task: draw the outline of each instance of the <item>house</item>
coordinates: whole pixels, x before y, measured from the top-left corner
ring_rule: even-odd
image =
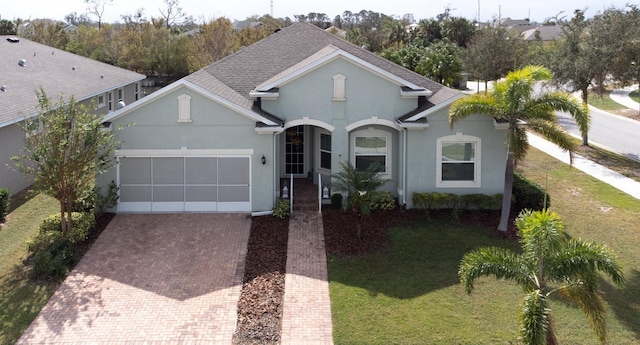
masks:
[[[87,104],[93,101],[98,105],[98,113],[105,114],[142,97],[141,89],[139,83],[146,76],[139,74],[21,38],[10,36],[0,36],[0,111],[0,188],[7,188],[16,193],[29,185],[32,181],[15,170],[10,157],[20,155],[24,142],[24,134],[19,125],[25,118],[38,115],[36,92],[41,86],[50,98],[57,100],[62,92],[67,97],[73,95],[77,101]]]
[[[562,26],[556,25],[546,25],[544,26],[539,26],[522,32],[522,36],[525,41],[532,41],[536,40],[547,41],[552,41],[560,39],[564,36]]]
[[[447,114],[450,104],[462,96],[461,92],[446,87],[345,41],[308,23],[295,23],[154,93],[140,101],[109,114],[106,119],[112,127],[132,123],[136,124],[115,133],[123,143],[117,154],[117,168],[99,177],[102,187],[114,180],[119,187],[118,212],[177,212],[188,211],[255,212],[271,210],[290,177],[312,179],[316,183],[328,184],[332,173],[340,172],[342,162],[350,161],[360,170],[378,162],[382,167],[381,174],[392,181],[383,188],[392,192],[404,206],[412,207],[411,196],[413,192],[474,193],[502,193],[506,158],[505,127],[486,115],[473,115],[450,129]]]

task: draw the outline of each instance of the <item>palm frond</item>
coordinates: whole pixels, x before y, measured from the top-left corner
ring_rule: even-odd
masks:
[[[545,138],[558,146],[565,151],[571,152],[575,151],[575,144],[566,130],[554,122],[539,119],[529,120],[528,127]]]
[[[563,245],[565,239],[563,230],[564,226],[556,213],[546,210],[532,212],[524,212],[519,215],[516,222],[520,237],[520,242],[526,257],[530,259],[540,260],[551,256],[551,254],[560,251]]]
[[[577,282],[576,284],[572,284],[560,290],[560,294],[565,298],[576,303],[585,315],[598,340],[601,344],[605,343],[607,331],[606,328],[607,322],[604,302],[600,294],[596,291],[591,291],[583,287],[585,286]]]
[[[541,95],[534,100],[532,106],[549,109],[553,111],[560,111],[569,113],[572,117],[578,126],[578,128],[582,134],[586,134],[588,132],[590,125],[590,118],[588,108],[586,105],[569,94],[561,91],[554,91],[552,92],[548,92]]]
[[[477,94],[473,94],[457,100],[451,106],[448,113],[449,122],[451,129],[455,124],[455,123],[473,114],[484,114],[498,118],[505,117],[499,105],[491,95]]]
[[[598,271],[606,274],[616,286],[624,286],[625,281],[621,266],[617,262],[614,255],[604,244],[596,243],[590,243],[575,239],[571,239],[567,241],[565,248],[554,256],[549,261],[549,273],[555,277],[580,278],[585,282],[587,287],[591,287],[595,291],[598,282],[597,275]]]
[[[548,303],[545,295],[538,290],[530,292],[525,296],[519,316],[519,333],[523,340],[524,344],[531,345],[545,345],[547,334],[550,326],[549,321],[549,315],[550,311],[548,307]]]
[[[521,161],[525,157],[527,152],[529,148],[529,143],[526,130],[524,127],[516,126],[511,129],[509,139],[508,137],[510,150],[514,153],[514,159],[517,161]]]
[[[503,248],[491,247],[482,247],[465,254],[461,261],[458,272],[460,280],[466,292],[470,294],[473,290],[475,280],[482,276],[493,276],[497,279],[504,279],[513,280],[526,289],[534,286],[535,284],[530,274],[531,270],[521,258],[521,257],[509,250]]]

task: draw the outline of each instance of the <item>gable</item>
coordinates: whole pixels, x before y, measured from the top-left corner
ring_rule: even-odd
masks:
[[[312,69],[308,70],[289,80],[278,89],[278,97],[261,100],[262,108],[283,118],[290,119],[306,116],[328,122],[338,117],[346,117],[351,122],[374,116],[393,120],[416,108],[417,98],[405,98],[402,94],[402,88],[394,81],[373,72],[364,66],[346,58],[338,57]]]

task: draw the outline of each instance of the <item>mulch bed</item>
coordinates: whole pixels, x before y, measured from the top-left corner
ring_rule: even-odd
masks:
[[[417,209],[405,210],[397,208],[393,210],[372,212],[369,217],[360,219],[356,213],[333,209],[323,209],[323,220],[326,250],[328,254],[338,256],[346,256],[368,254],[387,248],[390,244],[389,229],[394,227],[407,226],[421,219],[427,219],[426,211]],[[500,215],[499,211],[478,211],[474,212],[461,212],[457,221],[462,225],[472,225],[490,228],[495,236],[513,239],[517,238],[515,226],[511,225],[507,232],[501,232],[497,230]],[[429,219],[436,220],[451,220],[452,216],[449,210],[433,211],[429,213]],[[361,240],[358,239],[356,230],[359,221],[362,221]],[[512,211],[510,224],[514,223],[515,215]]]
[[[245,265],[243,284],[238,305],[238,313],[237,326],[233,338],[233,344],[241,345],[250,344],[279,344],[280,340],[284,295],[288,232],[288,219],[282,220],[271,216],[253,217]]]

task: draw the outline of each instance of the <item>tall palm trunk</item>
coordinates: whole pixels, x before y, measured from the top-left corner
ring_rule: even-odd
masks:
[[[586,87],[581,90],[581,92],[582,100],[585,105],[588,104],[588,87]],[[586,133],[583,133],[582,142],[583,140],[582,145],[585,146],[589,146],[588,137],[588,132],[584,132]]]
[[[502,205],[501,213],[500,222],[498,226],[498,230],[501,231],[506,232],[508,228],[508,224],[510,215],[512,195],[512,191],[514,178],[514,154],[510,149],[507,155],[507,160],[505,170],[505,175]]]

